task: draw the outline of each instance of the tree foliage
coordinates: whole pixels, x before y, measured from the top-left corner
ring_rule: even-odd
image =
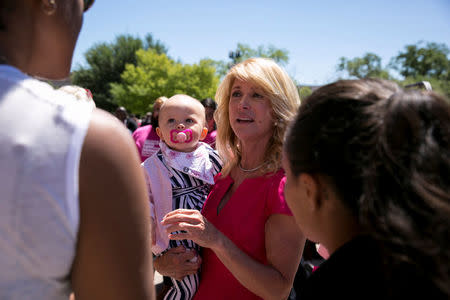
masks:
[[[284,49],[279,49],[272,45],[265,46],[261,45],[255,49],[246,44],[238,43],[235,50],[229,51],[229,59],[227,62],[226,60],[212,61],[213,64],[219,77],[222,78],[232,66],[249,58],[258,57],[271,58],[279,64],[283,66],[289,62],[289,52]]]
[[[279,49],[272,45],[265,46],[260,44],[256,49],[251,48],[250,46],[246,44],[238,43],[235,51],[231,51],[229,56],[233,63],[234,64],[238,63],[252,57],[261,57],[270,58],[277,62],[278,64],[283,65],[287,64],[289,60],[288,51],[284,49]]]
[[[108,111],[113,111],[118,105],[122,105],[132,112],[137,113],[144,113],[151,109],[154,100],[161,95],[169,96],[178,93],[185,93],[197,98],[214,97],[219,78],[225,75],[231,65],[235,63],[251,57],[266,57],[271,58],[282,65],[287,63],[289,59],[287,50],[279,49],[271,45],[267,46],[258,46],[255,50],[244,44],[237,44],[236,51],[231,53],[239,53],[232,59],[230,54],[231,62],[205,59],[194,65],[184,65],[180,62],[176,62],[167,56],[168,50],[165,45],[150,34],[141,39],[130,35],[120,35],[111,43],[99,43],[90,48],[85,54],[88,67],[80,66],[72,73],[72,83],[91,90],[97,106]],[[147,53],[137,50],[152,50]]]
[[[405,50],[392,59],[390,64],[393,69],[397,70],[400,74],[406,78],[411,78],[426,77],[445,80],[450,80],[450,61],[449,57],[450,50],[445,44],[441,44],[429,42],[424,45],[423,40],[415,45],[409,45],[405,46]]]
[[[433,89],[435,91],[445,95],[450,98],[450,61],[449,56],[450,52],[449,48],[445,44],[441,44],[430,42],[426,43],[422,41],[414,45],[406,45],[404,51],[399,52],[399,54],[391,59],[390,66],[404,77],[399,84],[405,85],[421,81],[426,81],[430,82]]]
[[[111,93],[113,98],[113,102],[117,105],[125,106],[131,112],[143,114],[151,109],[154,102],[158,97],[163,96],[171,97],[176,94],[186,94],[198,99],[210,97],[214,97],[219,80],[212,60],[202,60],[197,64],[190,65],[175,61],[163,53],[159,53],[153,49],[139,50],[136,53],[137,61],[136,65],[131,64],[127,64],[125,70],[122,75],[120,83],[111,83]]]
[[[362,57],[357,57],[352,59],[348,59],[344,57],[341,57],[336,70],[347,72],[348,76],[355,78],[379,78],[388,79],[389,75],[388,71],[382,67],[381,58],[377,55],[373,53],[367,53]]]
[[[155,40],[151,34],[148,34],[144,40],[128,35],[121,35],[116,38],[114,42],[110,43],[100,43],[93,46],[86,52],[85,56],[88,66],[86,67],[80,66],[72,74],[72,82],[75,84],[91,90],[97,107],[111,111],[117,106],[112,102],[112,96],[110,92],[110,84],[120,82],[122,72],[124,71],[127,64],[136,64],[137,60],[136,55],[136,51],[140,49],[153,49],[158,53],[167,53],[167,49],[165,45],[158,40]]]
[[[398,55],[392,58],[387,66],[383,68],[381,62],[381,58],[375,54],[371,53],[367,53],[362,58],[358,57],[351,59],[341,57],[337,66],[337,71],[344,71],[349,78],[360,78],[373,77],[396,80],[402,86],[422,81],[427,81],[431,83],[433,90],[450,97],[450,62],[449,58],[450,50],[445,44],[419,42],[414,45],[406,45],[404,51],[400,51]],[[395,78],[389,74],[389,70],[398,72],[403,78]]]
[[[303,86],[298,88],[299,95],[301,100],[303,100],[305,99],[312,94],[312,89],[310,87],[306,86]]]
[[[419,76],[415,77],[407,77],[401,80],[395,80],[400,86],[404,86],[415,83],[423,81],[427,81],[431,84],[433,91],[434,91],[443,95],[446,95],[450,100],[450,82],[447,80],[442,80],[435,78],[427,76]]]

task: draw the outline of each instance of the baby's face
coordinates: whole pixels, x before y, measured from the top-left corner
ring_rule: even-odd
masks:
[[[185,96],[175,96],[165,102],[161,109],[159,116],[159,127],[157,128],[157,132],[161,139],[172,149],[182,152],[190,152],[195,150],[199,141],[205,138],[208,129],[205,126],[205,112],[203,107],[200,102],[192,98]]]

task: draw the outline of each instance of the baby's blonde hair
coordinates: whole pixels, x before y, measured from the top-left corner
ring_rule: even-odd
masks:
[[[162,105],[167,99],[168,101],[168,98],[164,96],[161,96],[157,98],[154,102],[153,106],[155,106],[157,104]]]

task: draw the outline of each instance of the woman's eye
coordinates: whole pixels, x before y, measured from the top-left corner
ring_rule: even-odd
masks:
[[[256,93],[255,94],[254,92],[253,97],[258,98],[263,98],[264,96],[260,94]]]
[[[238,91],[236,91],[232,93],[232,97],[237,97],[241,96],[241,93]]]

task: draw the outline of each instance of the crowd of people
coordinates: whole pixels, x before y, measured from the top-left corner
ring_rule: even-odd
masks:
[[[56,89],[39,79],[60,79],[68,76],[74,48],[82,25],[83,14],[93,4],[94,0],[46,1],[6,0],[0,3],[0,235],[0,299],[215,299],[323,299],[333,297],[352,299],[391,299],[420,297],[432,299],[449,299],[450,293],[450,101],[434,92],[402,88],[394,82],[378,79],[340,80],[320,87],[305,99],[300,99],[296,85],[284,69],[270,58],[250,58],[232,66],[220,83],[214,98],[198,99],[182,94],[158,97],[141,123],[120,106],[113,115],[96,108],[91,91],[73,85]],[[307,245],[320,245],[321,262],[301,280]],[[154,269],[164,276],[163,288],[156,294],[153,283]]]

